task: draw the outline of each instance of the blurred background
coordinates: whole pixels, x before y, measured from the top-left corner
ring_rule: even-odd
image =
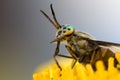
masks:
[[[0,3],[0,80],[32,80],[32,75],[37,67],[43,63],[47,63],[48,61],[52,59],[56,45],[52,44],[48,43],[54,39],[56,30],[49,22],[40,12],[40,9],[44,10],[48,15],[52,18],[49,6],[52,2],[58,21],[62,24],[70,24],[76,27],[76,31],[81,31],[89,33],[95,37],[96,39],[100,40],[113,42],[120,43],[120,1],[118,0],[1,0]],[[64,53],[69,54],[65,51],[64,46],[64,44],[61,48],[61,53],[66,54]]]

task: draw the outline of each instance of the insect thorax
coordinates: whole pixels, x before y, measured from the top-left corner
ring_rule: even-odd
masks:
[[[73,33],[75,34],[70,35],[72,36],[66,37],[66,40],[67,44],[65,44],[71,48],[72,52],[74,52],[74,53],[77,57],[80,56],[78,57],[85,55],[90,55],[91,53],[95,48],[94,49],[92,44],[91,44],[86,40],[82,39],[82,37],[84,37],[93,38],[90,36],[87,35],[89,34],[80,33],[83,35],[81,35],[78,33]]]

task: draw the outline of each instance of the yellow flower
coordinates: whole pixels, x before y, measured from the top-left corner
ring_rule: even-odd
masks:
[[[55,63],[51,65],[46,68],[45,66],[43,70],[42,68],[42,71],[37,72],[33,74],[33,80],[120,80],[120,71],[117,69],[120,68],[120,64],[117,65],[117,67],[114,67],[114,58],[110,57],[108,61],[108,68],[106,71],[105,69],[102,61],[97,61],[96,64],[96,68],[97,70],[95,71],[93,70],[91,65],[89,64],[88,64],[85,66],[79,63],[76,63],[76,64],[73,69],[71,69],[70,62],[71,61],[61,61],[64,63],[61,63],[62,70],[61,72]],[[115,56],[119,63],[120,63],[120,54],[118,53],[117,52]]]

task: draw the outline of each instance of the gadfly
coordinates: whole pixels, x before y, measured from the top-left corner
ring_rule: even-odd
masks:
[[[106,68],[108,67],[108,58],[110,57],[112,57],[116,60],[114,60],[114,65],[115,67],[118,63],[118,62],[115,57],[115,51],[112,51],[115,49],[111,49],[115,47],[116,49],[118,48],[120,52],[120,47],[119,49],[120,44],[110,42],[100,41],[93,38],[95,37],[92,37],[92,36],[88,34],[83,32],[79,32],[75,31],[75,28],[71,25],[66,24],[64,25],[59,24],[59,23],[56,18],[54,10],[52,6],[52,3],[50,6],[52,15],[54,20],[54,22],[44,11],[40,10],[45,17],[50,21],[57,30],[56,37],[53,41],[50,42],[52,43],[56,42],[57,44],[55,52],[53,56],[56,63],[60,70],[62,70],[62,68],[56,58],[56,56],[64,57],[68,58],[72,58],[73,60],[71,67],[73,68],[77,61],[85,65],[86,64],[90,63],[93,67],[94,71],[95,69],[95,62],[99,60],[102,60]],[[65,47],[70,54],[72,56],[68,56],[60,54],[59,55],[59,51],[60,43],[61,43],[63,42],[65,43]],[[116,51],[117,53],[117,50]]]

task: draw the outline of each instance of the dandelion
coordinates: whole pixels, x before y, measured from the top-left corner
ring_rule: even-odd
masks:
[[[33,80],[120,80],[120,74],[119,67],[120,69],[120,64],[117,65],[117,67],[114,67],[114,58],[110,57],[108,61],[108,69],[106,70],[104,66],[102,61],[97,61],[96,64],[96,68],[97,70],[95,71],[93,70],[91,65],[89,64],[88,64],[85,66],[80,63],[76,63],[76,64],[72,70],[70,66],[70,61],[67,62],[63,61],[62,62],[64,63],[61,63],[62,71],[60,71],[56,64],[53,64],[47,67],[44,67],[44,69],[42,69],[42,71],[37,72],[33,74]],[[115,56],[119,63],[120,63],[120,54],[118,53],[116,53]]]

